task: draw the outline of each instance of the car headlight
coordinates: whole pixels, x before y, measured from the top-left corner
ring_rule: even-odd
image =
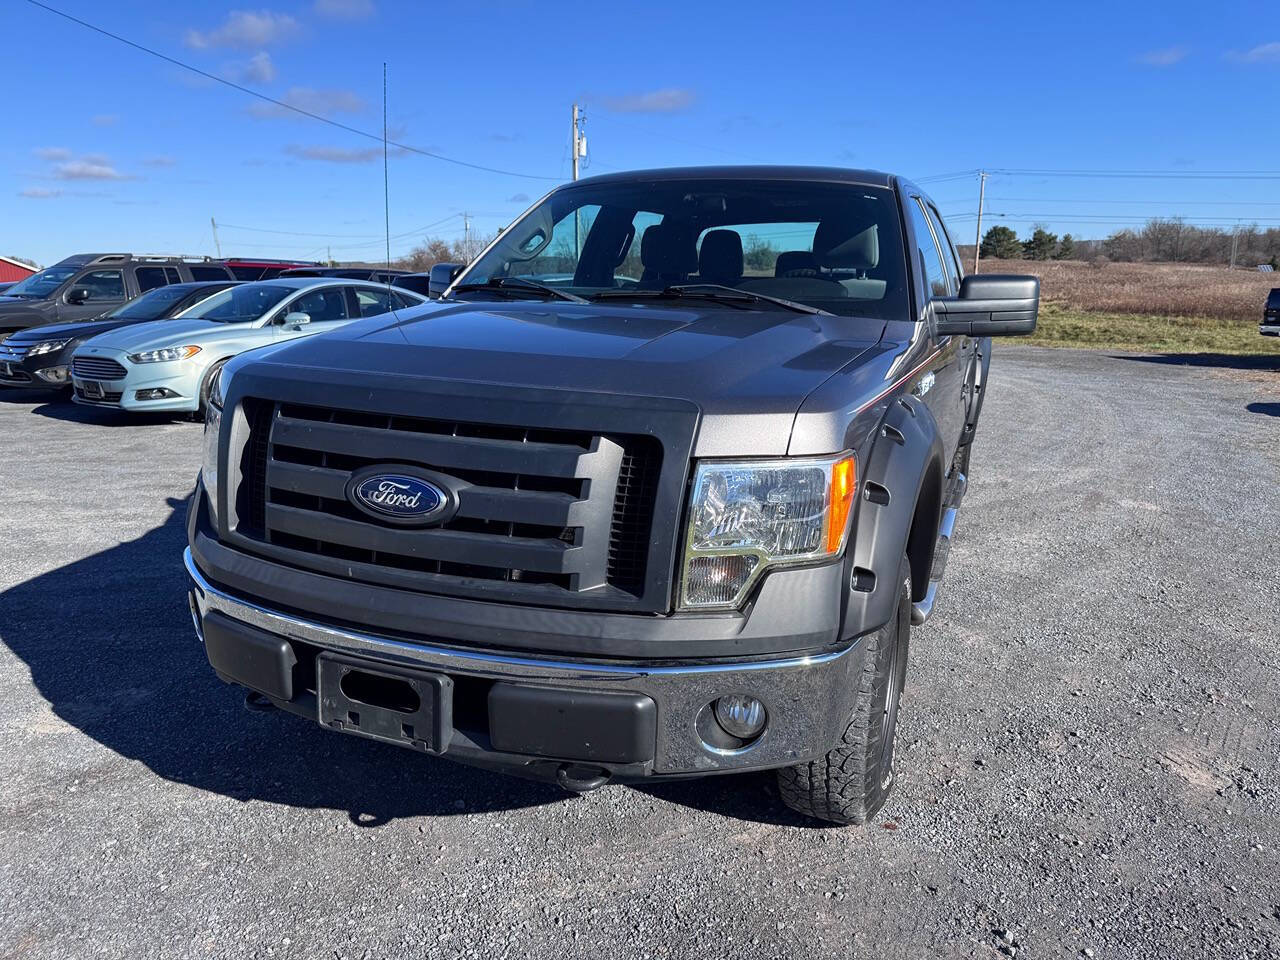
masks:
[[[194,345],[186,345],[141,352],[128,355],[128,359],[134,363],[146,363],[172,361],[186,359],[200,352],[201,347]]]
[[[64,338],[66,339],[40,341],[32,346],[28,352],[28,356],[34,356],[57,351],[63,349],[66,345],[70,343],[72,338]]]
[[[770,567],[809,562],[836,556],[844,548],[855,485],[855,464],[850,454],[819,458],[799,458],[770,461],[704,462],[697,465],[694,479],[681,581],[680,606],[686,609],[736,608],[755,581]]]

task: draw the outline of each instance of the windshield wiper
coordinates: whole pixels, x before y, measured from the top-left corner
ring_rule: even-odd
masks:
[[[453,288],[453,293],[473,291],[477,290],[490,292],[499,291],[506,293],[515,293],[504,289],[506,284],[518,284],[522,289],[532,291],[539,291],[551,297],[577,303],[588,303],[586,299],[576,295],[540,282],[517,276],[518,277],[494,277],[483,283],[462,284]]]
[[[800,302],[770,296],[725,285],[707,283],[674,284],[657,291],[623,290],[605,291],[593,296],[592,300],[607,299],[662,299],[699,298],[727,304],[768,303],[795,312],[807,314],[832,315],[828,312]]]

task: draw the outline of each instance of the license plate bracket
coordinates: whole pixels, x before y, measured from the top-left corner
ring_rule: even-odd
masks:
[[[448,676],[415,669],[374,663],[358,658],[323,652],[317,659],[318,721],[329,728],[434,754],[442,753],[447,749],[452,732],[452,706],[453,680]]]
[[[94,399],[103,399],[105,394],[102,384],[97,381],[87,380],[83,382],[83,388],[85,396]]]

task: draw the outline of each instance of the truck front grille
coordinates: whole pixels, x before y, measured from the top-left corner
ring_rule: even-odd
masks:
[[[243,444],[235,500],[235,531],[281,559],[326,573],[386,586],[547,604],[633,606],[646,590],[654,509],[662,460],[662,442],[650,436],[461,421],[346,410],[249,398],[241,402],[248,434]],[[444,475],[458,492],[458,511],[444,523],[413,529],[382,522],[357,509],[345,496],[351,475],[364,467],[412,465]]]
[[[113,381],[123,379],[128,375],[125,367],[113,359],[92,357],[74,356],[72,363],[72,373],[76,378],[104,381]]]

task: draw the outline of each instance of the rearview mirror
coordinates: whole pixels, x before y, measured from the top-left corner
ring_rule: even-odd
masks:
[[[85,303],[90,299],[91,293],[87,288],[79,287],[71,289],[66,296],[66,303],[73,305],[80,305]]]
[[[967,276],[962,281],[958,297],[934,298],[937,332],[941,335],[955,335],[981,337],[1028,334],[1035,331],[1038,313],[1039,280],[1036,276],[988,274]]]
[[[465,265],[453,263],[437,263],[431,267],[429,275],[428,296],[434,299],[438,299],[452,282],[461,272]]]
[[[308,324],[312,321],[309,314],[304,312],[290,312],[285,315],[283,319],[284,325],[291,326],[296,326]]]

